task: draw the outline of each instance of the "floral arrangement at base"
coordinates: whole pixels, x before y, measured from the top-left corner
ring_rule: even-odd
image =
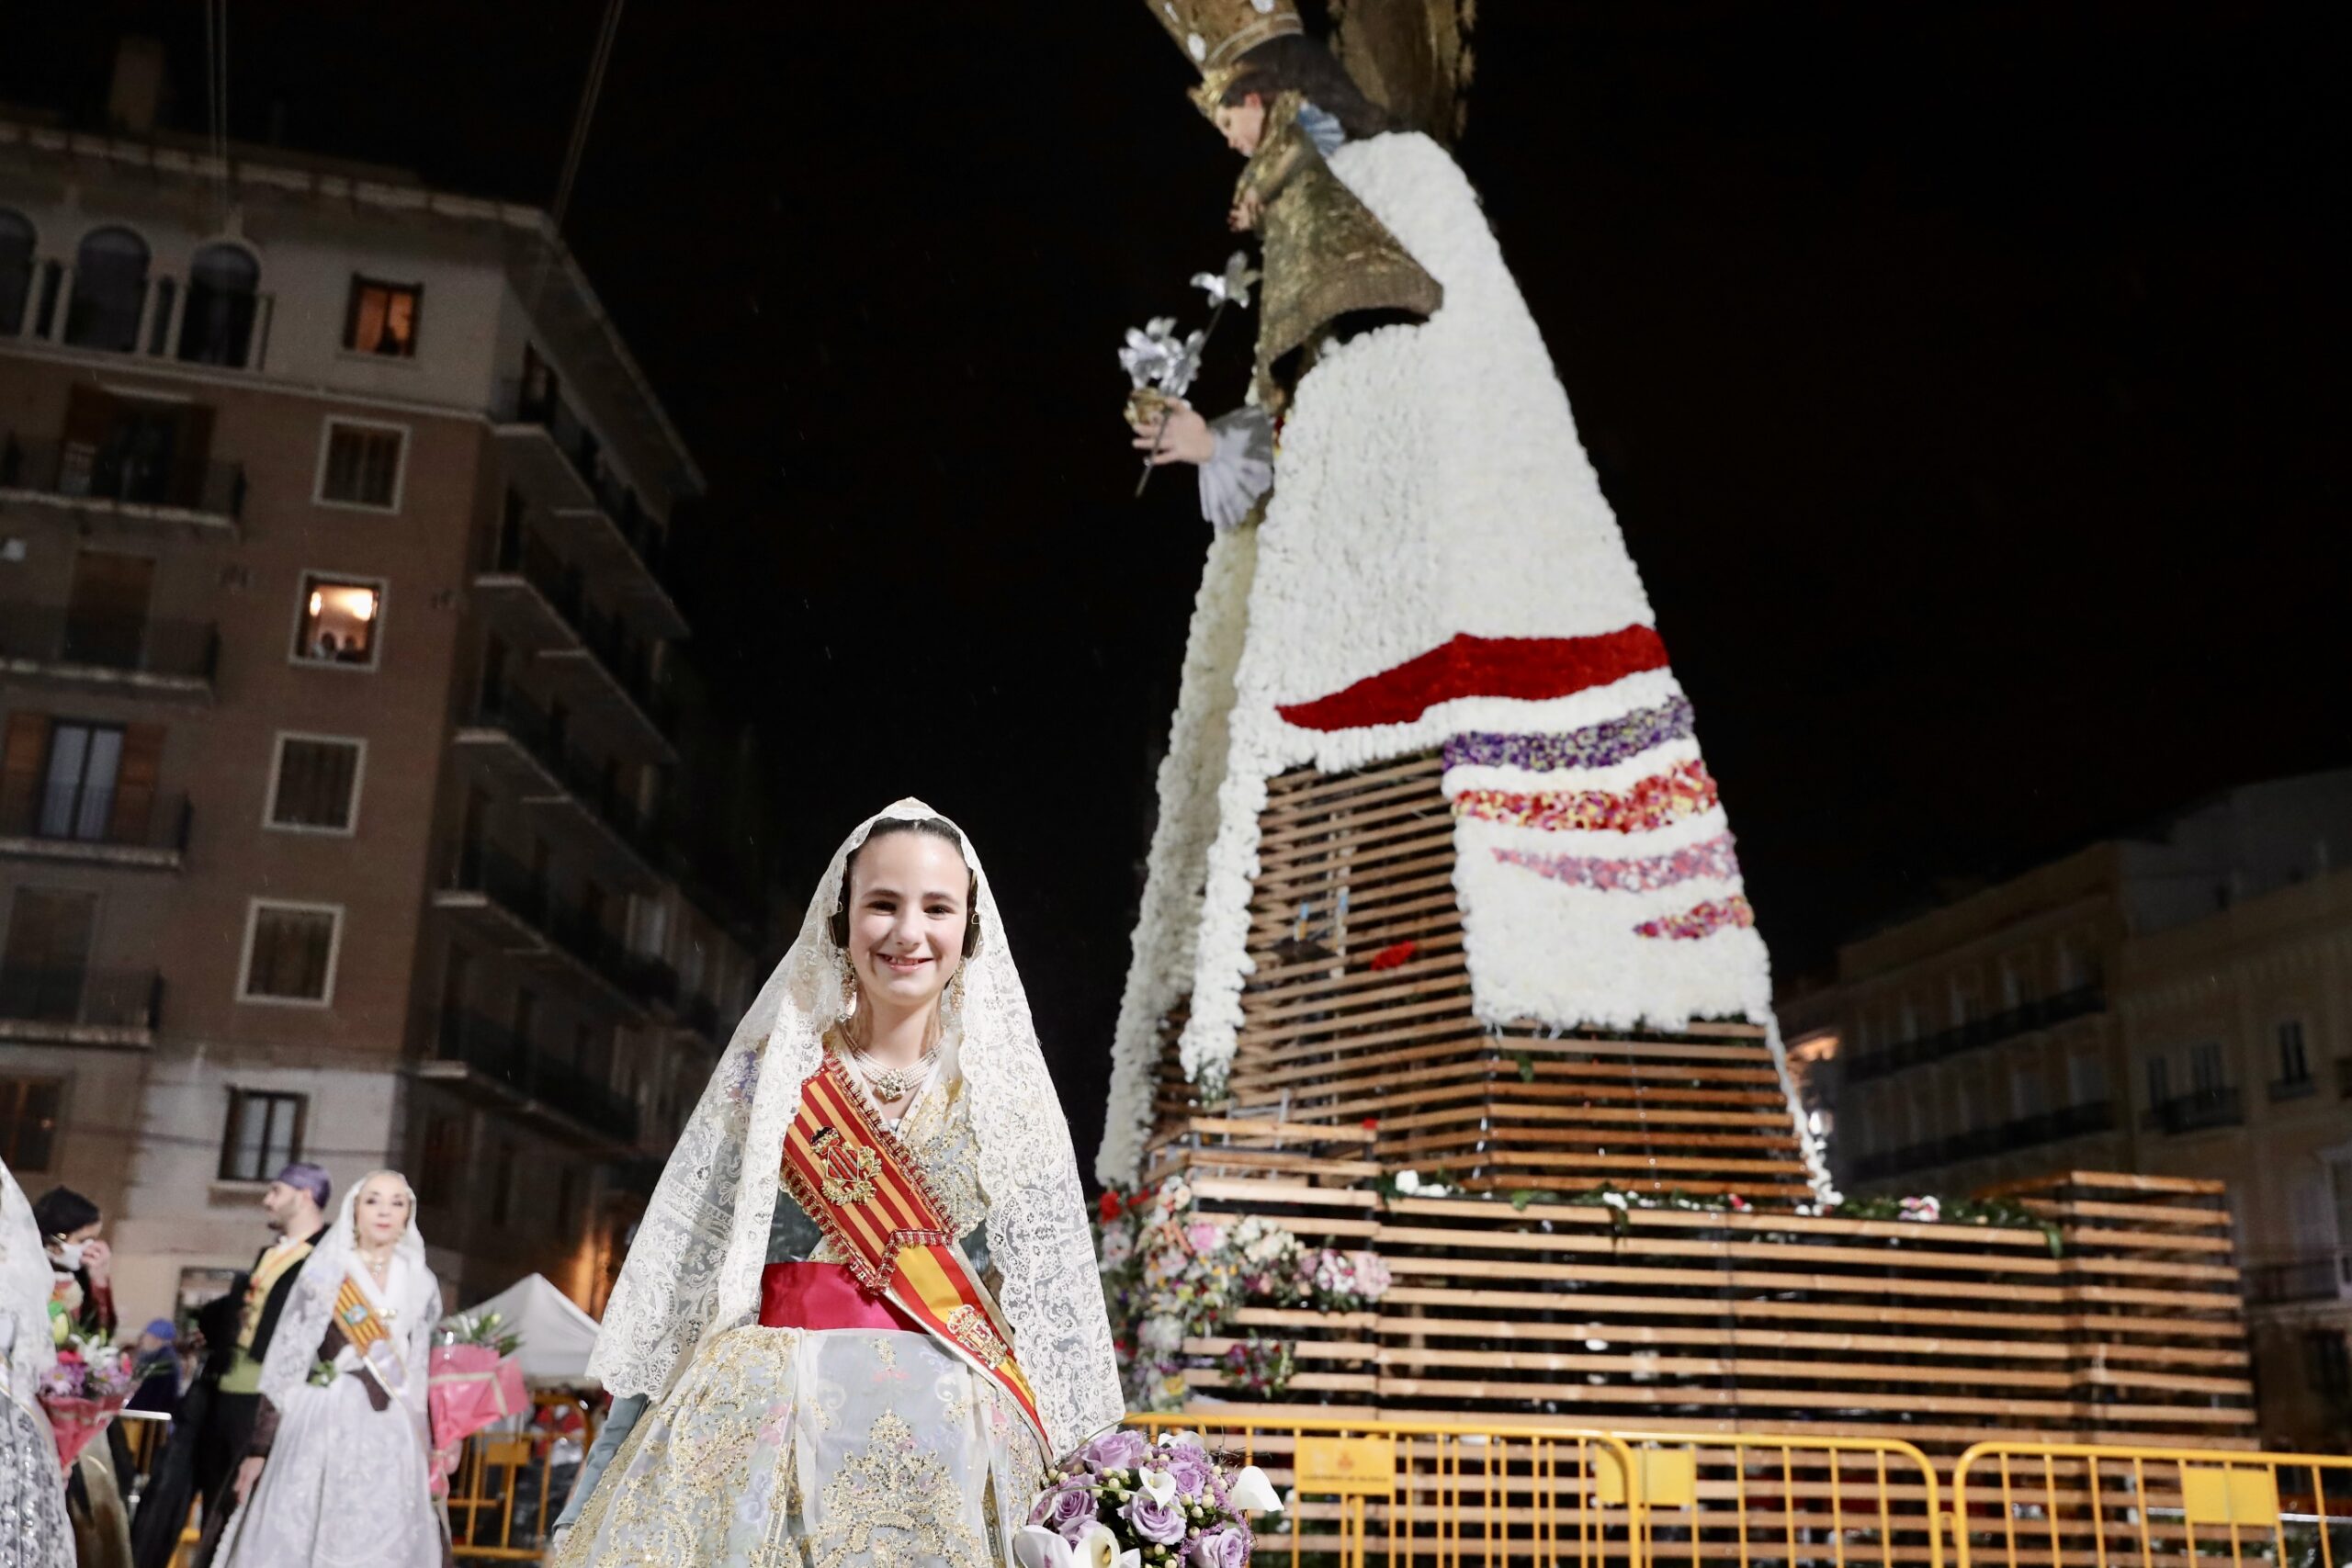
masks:
[[[1230,1387],[1238,1387],[1269,1398],[1278,1398],[1286,1393],[1296,1371],[1295,1343],[1288,1341],[1261,1339],[1255,1336],[1234,1344],[1227,1351],[1222,1362]]]
[[[1897,1198],[1891,1196],[1844,1199],[1832,1212],[1845,1218],[1862,1220],[1894,1220],[1928,1224],[1963,1224],[2041,1232],[2052,1258],[2064,1256],[2064,1237],[2059,1224],[2013,1201],[2003,1199],[1947,1199],[1929,1194]]]
[[[49,1417],[62,1464],[70,1468],[83,1450],[102,1432],[122,1408],[137,1382],[132,1354],[128,1348],[107,1345],[102,1338],[87,1337],[69,1332],[58,1346],[55,1363],[40,1380],[36,1393]]]
[[[1183,1347],[1187,1338],[1216,1336],[1235,1309],[1249,1303],[1337,1313],[1357,1312],[1384,1294],[1391,1283],[1388,1268],[1375,1254],[1308,1247],[1279,1223],[1252,1214],[1225,1226],[1199,1215],[1190,1185],[1178,1179],[1126,1197],[1106,1190],[1098,1208],[1099,1256],[1132,1407],[1152,1411],[1182,1409],[1189,1392],[1184,1378]]]
[[[1261,1471],[1250,1465],[1229,1476],[1193,1433],[1171,1433],[1154,1440],[1123,1427],[1096,1438],[1053,1472],[1033,1506],[1027,1523],[1015,1532],[1012,1551],[1020,1568],[1248,1568],[1256,1539],[1244,1515],[1279,1510],[1283,1504]]]

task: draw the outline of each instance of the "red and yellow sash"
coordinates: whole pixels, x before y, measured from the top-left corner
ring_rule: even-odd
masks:
[[[801,1086],[799,1107],[786,1141],[781,1177],[794,1197],[820,1225],[865,1289],[889,1298],[949,1349],[1004,1389],[1046,1447],[1045,1434],[1029,1382],[1012,1352],[1011,1333],[990,1295],[956,1244],[954,1224],[916,1163],[890,1132],[879,1124],[833,1055]]]
[[[347,1275],[342,1282],[334,1304],[334,1318],[351,1347],[364,1357],[373,1344],[390,1339],[390,1329],[383,1322],[358,1282]]]

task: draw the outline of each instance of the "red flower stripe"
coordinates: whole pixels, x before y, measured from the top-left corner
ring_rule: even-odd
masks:
[[[1437,648],[1323,697],[1277,708],[1283,719],[1303,728],[1328,731],[1415,720],[1434,705],[1471,695],[1542,701],[1611,683],[1636,672],[1666,667],[1668,661],[1663,641],[1652,626],[1634,625],[1605,634],[1578,637],[1482,637],[1461,633]]]
[[[1612,830],[1623,833],[1653,830],[1714,807],[1719,791],[1702,761],[1692,758],[1666,772],[1641,780],[1623,793],[1597,789],[1530,792],[1476,789],[1463,791],[1453,801],[1456,815],[1551,830]]]
[[[1752,907],[1744,895],[1736,895],[1726,899],[1704,901],[1681,913],[1641,922],[1633,929],[1642,937],[1675,940],[1699,940],[1724,929],[1752,927],[1756,921]]]

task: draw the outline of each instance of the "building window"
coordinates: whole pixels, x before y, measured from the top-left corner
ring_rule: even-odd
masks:
[[[110,226],[95,230],[83,239],[77,252],[65,321],[64,341],[72,345],[114,352],[134,352],[148,289],[150,250],[144,240],[128,228]]]
[[[407,428],[331,418],[325,422],[315,497],[322,503],[390,512],[399,511]]]
[[[376,665],[385,595],[381,582],[307,573],[302,580],[293,657],[300,661],[371,668]]]
[[[34,1173],[47,1171],[51,1163],[63,1087],[62,1079],[32,1077],[0,1078],[0,1162],[15,1172]]]
[[[2146,1060],[2145,1068],[2149,1104],[2152,1108],[2165,1105],[2171,1098],[2169,1080],[2169,1061],[2165,1055],[2152,1055]]]
[[[280,1168],[300,1157],[307,1097],[297,1094],[231,1089],[218,1179],[226,1181],[261,1182],[270,1180]]]
[[[2220,1043],[2201,1043],[2192,1048],[2189,1055],[2190,1079],[2193,1091],[2201,1096],[2218,1093],[2223,1087],[2223,1071],[2222,1050]]]
[[[421,285],[390,283],[353,275],[343,345],[352,352],[392,358],[414,357],[422,290]]]
[[[267,826],[282,829],[348,834],[355,827],[365,747],[365,740],[283,733],[278,734]]]
[[[251,254],[235,244],[213,243],[198,250],[191,264],[177,355],[184,362],[243,368],[248,363],[258,301],[259,265]]]
[[[340,906],[283,903],[256,899],[252,902],[246,936],[240,999],[323,1006],[331,1002],[343,911]]]
[[[2282,1084],[2298,1085],[2310,1081],[2310,1075],[2302,1022],[2297,1019],[2279,1022],[2276,1032],[2279,1066],[2279,1078]]]
[[[2333,1401],[2352,1398],[2352,1351],[2347,1350],[2346,1335],[2340,1329],[2324,1328],[2307,1330],[2306,1340],[2311,1383],[2314,1390]]]
[[[466,1122],[461,1114],[435,1112],[426,1121],[417,1187],[419,1204],[444,1206],[454,1201],[465,1164]]]
[[[0,336],[15,336],[22,333],[28,317],[37,234],[29,220],[14,209],[0,209]]]
[[[516,1148],[512,1144],[502,1142],[497,1147],[491,1194],[491,1222],[494,1226],[504,1227],[510,1224],[514,1209],[514,1200],[520,1175]]]

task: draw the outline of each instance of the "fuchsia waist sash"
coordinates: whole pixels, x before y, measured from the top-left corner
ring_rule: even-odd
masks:
[[[760,1325],[766,1327],[793,1327],[814,1330],[866,1329],[923,1333],[922,1325],[885,1296],[867,1292],[844,1263],[790,1262],[767,1264],[762,1273]]]

